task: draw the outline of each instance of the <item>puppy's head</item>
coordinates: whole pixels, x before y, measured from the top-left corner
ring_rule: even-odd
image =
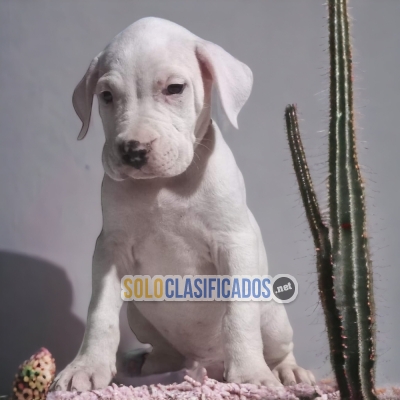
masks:
[[[237,128],[237,115],[249,96],[252,85],[252,74],[249,68],[215,44],[201,39],[180,26],[160,18],[146,18],[138,21],[123,31],[97,56],[93,59],[85,75],[76,88],[73,95],[73,106],[83,124],[78,139],[83,139],[89,127],[93,96],[97,96],[106,139],[103,152],[103,163],[106,173],[116,181],[130,177],[139,179],[176,176],[186,170],[192,161],[196,145],[205,131],[210,119],[211,87],[215,85],[223,108],[230,122]]]

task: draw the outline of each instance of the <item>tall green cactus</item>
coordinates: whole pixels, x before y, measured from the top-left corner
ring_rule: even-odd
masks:
[[[329,20],[330,80],[329,168],[329,198],[330,220],[329,228],[323,223],[307,165],[306,159],[299,132],[295,105],[288,105],[285,114],[289,144],[300,191],[316,249],[319,291],[325,315],[331,354],[331,360],[341,394],[342,399],[376,399],[374,388],[375,342],[374,327],[374,309],[372,275],[366,230],[365,198],[363,184],[357,159],[356,143],[353,116],[352,64],[348,17],[346,0],[328,0]]]

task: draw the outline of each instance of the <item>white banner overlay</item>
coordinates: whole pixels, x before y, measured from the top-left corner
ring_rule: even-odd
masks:
[[[187,275],[183,276],[177,275],[157,275],[152,277],[148,275],[125,275],[121,280],[121,298],[125,301],[268,301],[273,300],[279,303],[289,303],[296,299],[298,292],[298,282],[292,275],[281,274],[274,277],[267,275]]]

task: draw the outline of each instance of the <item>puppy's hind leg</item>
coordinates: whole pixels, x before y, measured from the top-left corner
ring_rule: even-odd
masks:
[[[262,302],[261,307],[261,327],[263,343],[263,351],[265,360],[275,376],[285,385],[291,385],[299,383],[315,384],[315,379],[313,373],[298,366],[293,353],[293,331],[291,326],[284,306],[273,301],[268,302]]]
[[[133,301],[128,306],[128,319],[130,327],[139,341],[144,344],[148,343],[152,346],[152,350],[144,349],[135,350],[127,354],[127,357],[133,356],[128,362],[133,368],[135,375],[145,376],[150,375],[176,371],[191,367],[193,363],[178,352],[138,310]]]

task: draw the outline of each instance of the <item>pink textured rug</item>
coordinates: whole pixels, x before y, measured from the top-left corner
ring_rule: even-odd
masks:
[[[206,376],[201,383],[186,375],[183,383],[166,385],[158,384],[154,385],[134,387],[130,386],[119,386],[114,384],[102,390],[95,390],[84,392],[53,392],[48,394],[47,399],[50,400],[130,400],[134,399],[151,400],[248,400],[298,400],[317,399],[324,400],[333,399],[337,400],[341,398],[333,385],[328,381],[322,382],[317,386],[313,386],[302,384],[298,384],[294,386],[278,388],[271,388],[249,384],[222,383],[209,378]],[[400,399],[400,389],[393,388],[391,389],[379,389],[379,400],[391,400]]]

